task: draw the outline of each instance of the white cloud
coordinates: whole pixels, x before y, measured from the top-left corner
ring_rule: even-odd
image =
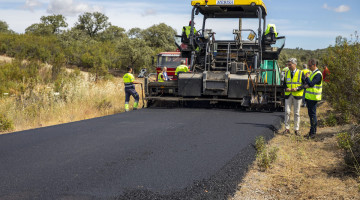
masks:
[[[329,6],[325,3],[323,6],[324,9],[337,12],[341,13],[344,12],[348,12],[351,8],[349,6],[345,5],[341,5],[338,7],[334,8]]]
[[[102,7],[93,5],[85,4],[87,3],[82,3],[71,0],[50,0],[49,6],[48,7],[47,12],[51,14],[61,14],[67,16],[74,16],[81,13],[86,12],[96,12],[96,11],[100,12],[103,10]]]
[[[26,0],[25,3],[24,8],[27,9],[31,10],[32,11],[36,8],[42,6],[42,3],[40,1],[36,0]]]
[[[350,10],[350,7],[345,5],[340,5],[339,7],[335,8],[335,11],[338,12],[346,12]]]
[[[156,15],[157,13],[158,12],[154,9],[146,9],[142,14],[142,16]]]

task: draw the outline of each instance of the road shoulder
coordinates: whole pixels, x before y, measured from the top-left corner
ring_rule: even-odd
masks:
[[[326,127],[318,128],[318,134],[316,139],[310,141],[294,134],[286,135],[278,134],[267,144],[271,148],[275,147],[279,148],[277,159],[273,165],[265,171],[261,171],[256,160],[252,165],[243,180],[239,185],[239,189],[232,198],[228,198],[233,200],[248,199],[360,199],[358,178],[344,162],[344,151],[337,146],[336,134],[348,130],[350,125],[344,126]],[[301,109],[301,131],[303,136],[308,132],[309,124],[309,120],[306,107]],[[326,116],[327,104],[320,106],[320,116]],[[283,128],[278,132],[280,133],[285,129]]]

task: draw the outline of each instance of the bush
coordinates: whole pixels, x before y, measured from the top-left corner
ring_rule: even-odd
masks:
[[[356,173],[360,176],[360,167],[359,163],[360,159],[360,126],[357,126],[348,133],[349,132],[339,133],[337,136],[337,142],[339,147],[345,150],[345,155],[344,159],[346,164],[354,168]]]
[[[358,73],[360,70],[360,45],[357,34],[356,32],[353,41],[348,41],[347,39],[340,36],[336,38],[336,46],[328,48],[327,53],[323,60],[326,66],[327,65],[331,73],[329,77],[330,82],[326,84],[326,90],[324,91],[327,99],[336,112],[340,114],[343,121],[349,121],[350,117],[351,117],[358,122],[360,122],[360,101],[359,103],[360,95],[360,73]]]
[[[325,119],[325,125],[328,126],[332,127],[337,125],[338,121],[335,114],[334,113],[330,113]]]
[[[263,136],[261,136],[256,138],[255,145],[257,152],[257,156],[256,154],[257,160],[257,165],[259,166],[260,170],[264,171],[269,168],[271,167],[272,163],[274,163],[276,161],[277,157],[277,153],[279,149],[277,147],[271,148],[269,149],[266,144]]]
[[[353,142],[352,142],[350,134],[348,132],[345,132],[337,134],[337,142],[339,147],[343,149],[348,150],[353,147]]]
[[[10,131],[14,129],[14,124],[12,120],[8,119],[5,115],[1,114],[0,115],[0,132],[6,131]]]

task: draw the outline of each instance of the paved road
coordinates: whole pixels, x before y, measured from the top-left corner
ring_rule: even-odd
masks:
[[[0,136],[0,199],[223,199],[235,192],[236,188],[248,166],[253,161],[255,152],[252,145],[259,134],[270,138],[273,131],[280,123],[281,113],[265,113],[210,109],[143,109],[141,110],[72,123],[14,133]]]

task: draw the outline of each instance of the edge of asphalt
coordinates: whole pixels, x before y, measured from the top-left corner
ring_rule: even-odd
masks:
[[[256,159],[255,141],[243,149],[237,154],[217,172],[208,179],[204,179],[200,181],[195,181],[190,187],[168,194],[162,194],[143,189],[127,190],[123,193],[115,196],[112,198],[118,200],[127,199],[148,200],[157,199],[157,200],[178,199],[227,199],[235,194],[238,189],[238,186],[246,174],[250,167]],[[279,116],[274,120],[272,124],[267,125],[267,129],[264,130],[261,135],[265,137],[266,141],[270,140],[274,137],[276,132],[280,129],[283,120],[283,116]]]

